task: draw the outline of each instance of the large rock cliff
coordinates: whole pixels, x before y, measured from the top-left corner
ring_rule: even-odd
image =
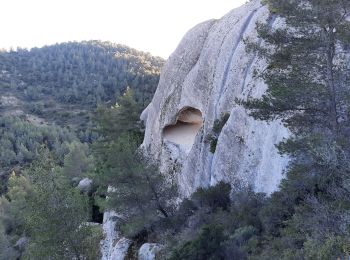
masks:
[[[142,146],[146,153],[160,161],[161,170],[170,177],[177,179],[182,196],[189,196],[197,187],[213,185],[221,180],[229,182],[235,187],[242,186],[252,186],[256,191],[270,193],[277,189],[289,159],[279,156],[275,145],[290,133],[278,122],[267,123],[255,120],[248,115],[244,108],[236,104],[236,99],[245,99],[249,97],[260,97],[266,89],[265,83],[253,75],[265,67],[266,63],[253,53],[247,53],[244,38],[263,45],[257,36],[256,22],[265,22],[272,26],[279,26],[259,0],[253,0],[247,4],[230,12],[220,20],[211,20],[198,25],[186,34],[178,47],[168,60],[163,69],[157,90],[151,103],[140,116],[146,125],[145,138]],[[123,259],[130,244],[128,240],[119,237],[116,228],[116,221],[114,212],[105,212],[104,225],[105,237],[101,244],[103,259]],[[154,248],[147,244],[139,252],[141,259],[154,259]],[[215,120],[220,120],[225,113],[230,116],[218,133],[214,126]],[[212,149],[213,135],[217,144]]]
[[[251,186],[257,191],[270,193],[278,188],[287,160],[279,155],[275,145],[289,134],[279,121],[268,123],[251,119],[243,107],[236,104],[235,100],[261,96],[267,88],[260,78],[254,77],[256,71],[264,68],[265,64],[256,54],[247,52],[244,39],[263,44],[257,37],[256,26],[257,21],[268,23],[271,27],[277,24],[270,15],[268,9],[256,0],[230,12],[220,20],[212,20],[199,24],[186,34],[178,47],[168,60],[163,69],[157,90],[151,103],[142,114],[141,118],[145,123],[146,128],[143,146],[147,153],[159,160],[163,171],[170,172],[177,179],[182,196],[189,196],[197,187],[212,185],[221,180],[229,182],[236,186]],[[216,149],[210,148],[214,134],[214,122],[225,114],[231,115],[220,132],[216,133],[217,141]]]

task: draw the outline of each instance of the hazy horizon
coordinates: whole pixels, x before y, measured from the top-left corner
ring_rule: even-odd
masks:
[[[0,48],[7,49],[20,47],[25,48],[41,47],[58,43],[66,42],[96,40],[109,41],[114,43],[123,44],[136,49],[166,58],[173,52],[183,36],[190,28],[203,21],[214,18],[220,18],[234,8],[244,4],[247,0],[235,0],[230,2],[223,0],[193,0],[189,1],[181,0],[175,1],[153,0],[144,1],[138,0],[119,1],[107,0],[69,0],[53,0],[49,1],[41,0],[26,1],[22,0],[6,0],[1,3],[3,12],[0,21],[4,26],[0,43]]]

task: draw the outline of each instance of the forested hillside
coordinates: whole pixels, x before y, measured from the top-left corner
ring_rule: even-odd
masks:
[[[109,106],[115,103],[118,96],[125,92],[128,87],[133,90],[137,103],[142,107],[148,104],[156,88],[159,79],[160,69],[164,62],[161,58],[154,57],[126,46],[113,44],[108,42],[90,41],[86,42],[74,42],[58,44],[29,50],[21,49],[0,52],[0,130],[2,134],[0,138],[1,145],[0,158],[1,173],[8,172],[11,167],[29,163],[35,156],[35,149],[45,142],[51,150],[63,150],[57,146],[64,143],[73,136],[81,141],[90,143],[96,136],[92,131],[91,117],[97,107]]]
[[[23,252],[29,235],[31,239],[26,255],[31,259],[43,259],[47,256],[81,257],[82,255],[95,260],[99,252],[100,231],[92,226],[81,227],[83,222],[94,221],[99,223],[101,216],[90,190],[81,194],[76,187],[81,180],[94,174],[95,168],[91,150],[93,142],[101,136],[94,118],[102,117],[110,107],[114,107],[116,103],[125,92],[131,93],[138,117],[140,112],[150,101],[158,83],[160,71],[164,60],[122,45],[118,45],[107,42],[91,41],[65,43],[28,50],[22,49],[0,52],[0,241],[0,259],[17,259]],[[68,233],[70,241],[74,238],[76,244],[68,243]],[[68,229],[62,232],[63,225]],[[49,245],[45,239],[50,239]],[[48,229],[39,231],[43,227]]]
[[[232,99],[232,106],[241,110],[255,122],[281,122],[290,134],[275,145],[279,153],[289,159],[280,186],[270,194],[263,193],[238,178],[232,183],[213,178],[208,185],[202,185],[185,198],[179,188],[189,184],[179,178],[180,162],[169,157],[172,167],[167,167],[146,148],[140,148],[144,135],[144,127],[138,116],[152,96],[158,81],[163,60],[122,46],[99,42],[68,43],[36,49],[2,52],[0,56],[1,75],[0,160],[0,260],[35,259],[102,259],[158,259],[181,260],[225,259],[308,260],[350,259],[350,77],[349,62],[350,30],[350,2],[342,0],[264,0],[259,8],[269,11],[270,20],[284,20],[275,27],[268,22],[255,23],[255,30],[260,40],[243,39],[246,54],[265,61],[263,66],[250,75],[265,83],[263,96]],[[213,122],[211,136],[201,136],[197,141],[206,142],[210,157],[215,157],[221,141],[220,133],[231,131],[226,126],[233,114],[224,114]],[[248,146],[262,146],[257,140],[234,136],[237,144]],[[240,151],[227,149],[227,165],[237,158],[232,154]],[[242,117],[233,127],[248,128],[253,131]],[[171,152],[182,153],[180,146],[171,142]],[[188,172],[204,174],[202,168],[197,167]],[[233,167],[229,174],[236,176],[238,171]],[[211,164],[221,171],[220,165]],[[275,171],[271,161],[271,174]],[[181,87],[175,79],[175,87]],[[234,72],[227,67],[227,73]],[[162,137],[162,144],[168,142]]]
[[[129,87],[134,90],[136,99],[143,107],[150,101],[158,82],[160,70],[164,62],[161,58],[153,57],[149,54],[138,51],[122,45],[116,45],[108,42],[90,41],[88,42],[75,42],[58,44],[41,48],[34,48],[30,50],[22,49],[0,53],[0,91],[1,97],[0,104],[1,114],[12,114],[19,115],[23,113],[33,115],[36,122],[57,123],[63,125],[71,124],[76,126],[88,122],[83,117],[89,117],[89,112],[93,111],[97,105],[110,104],[115,103],[117,97]]]

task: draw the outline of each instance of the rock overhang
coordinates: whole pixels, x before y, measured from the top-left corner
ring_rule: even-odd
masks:
[[[181,108],[177,114],[175,122],[171,124],[165,126],[162,131],[162,138],[164,142],[170,142],[186,149],[182,150],[188,151],[190,147],[194,144],[196,135],[199,131],[203,125],[203,117],[202,113],[199,109],[192,107],[188,106],[188,107]]]

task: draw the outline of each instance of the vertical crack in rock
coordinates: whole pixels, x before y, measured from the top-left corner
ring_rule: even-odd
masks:
[[[217,112],[225,85],[226,85],[230,68],[237,49],[242,40],[243,36],[257,11],[257,9],[254,9],[246,19],[242,26],[242,27],[236,40],[234,44],[228,61],[225,67],[225,68],[222,81],[220,87],[220,91],[215,104],[214,111],[214,117],[216,118],[219,116]],[[214,156],[213,154],[209,154],[210,158],[208,158],[209,162],[208,166],[208,170],[210,178],[209,178],[211,183],[213,170],[212,168]]]
[[[241,90],[242,94],[244,90],[246,85],[247,79],[250,74],[251,69],[257,58],[257,52],[255,52],[253,56],[250,60],[246,68],[245,67],[244,75],[244,79],[242,85]],[[273,24],[276,19],[276,16],[274,15],[269,15],[269,17],[267,21],[268,27],[268,28],[272,28]],[[262,39],[259,39],[258,42],[258,46],[260,47],[262,43]]]
[[[225,67],[225,68],[221,85],[220,84],[220,89],[218,97],[215,106],[214,112],[214,116],[217,118],[219,115],[217,114],[217,110],[220,103],[220,99],[221,99],[224,88],[227,82],[229,71],[231,67],[232,62],[237,49],[242,40],[243,36],[247,29],[254,15],[257,11],[257,9],[256,9],[251,12],[251,13],[246,19],[244,23],[234,44],[228,61]]]

